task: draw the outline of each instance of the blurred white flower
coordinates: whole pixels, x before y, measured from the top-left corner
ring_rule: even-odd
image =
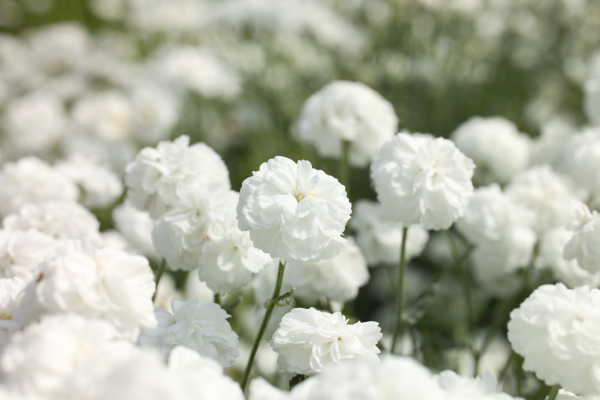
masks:
[[[216,303],[203,303],[196,299],[186,302],[174,298],[171,303],[173,314],[161,308],[156,308],[155,313],[159,324],[156,328],[144,329],[139,339],[140,345],[144,347],[154,347],[168,355],[176,346],[181,345],[188,347],[202,355],[216,360],[224,367],[229,367],[239,355],[238,346],[238,337],[226,320],[230,316]]]
[[[182,136],[172,142],[168,141],[161,141],[156,148],[143,148],[134,161],[127,165],[125,182],[128,188],[128,197],[132,205],[140,210],[149,212],[152,217],[157,218],[166,212],[168,207],[180,200],[180,192],[187,192],[192,186],[197,195],[206,196],[219,190],[230,190],[229,175],[227,168],[218,154],[205,144],[199,142],[189,147],[189,136]]]
[[[45,92],[34,92],[20,98],[14,99],[7,104],[5,113],[2,121],[4,130],[7,136],[5,145],[10,151],[10,156],[34,153],[42,153],[47,151],[66,133],[67,121],[62,101],[53,94]]]
[[[586,204],[581,204],[578,208],[576,214],[576,220],[571,222],[568,226],[574,232],[572,237],[566,244],[564,248],[564,258],[567,260],[577,260],[578,265],[585,270],[593,274],[600,272],[600,217],[596,211],[590,211]]]
[[[319,311],[313,308],[307,309],[295,308],[283,317],[279,327],[271,339],[271,346],[275,352],[279,353],[278,364],[284,370],[295,373],[309,375],[321,372],[328,366],[358,359],[363,360],[376,359],[380,351],[376,345],[382,337],[381,330],[376,322],[356,323],[348,326],[348,320],[339,312],[332,314]]]
[[[596,396],[592,395],[588,396],[578,396],[570,392],[563,390],[565,389],[560,389],[556,398],[556,400],[599,400],[600,396]]]
[[[24,157],[13,163],[5,163],[0,171],[0,217],[19,211],[20,207],[28,203],[37,203],[49,201],[78,201],[79,191],[75,183],[62,173],[35,157]]]
[[[153,223],[151,217],[147,212],[138,210],[132,206],[129,202],[126,202],[118,206],[113,209],[112,216],[113,221],[116,228],[123,235],[133,248],[143,255],[150,258],[156,258],[160,257],[154,247],[152,239],[152,233]]]
[[[0,354],[2,353],[2,349],[9,339],[12,334],[25,326],[30,321],[26,318],[27,314],[26,310],[20,312],[19,308],[30,308],[35,306],[22,300],[25,298],[24,293],[29,282],[20,278],[0,278]]]
[[[568,175],[581,187],[596,196],[600,196],[600,158],[600,128],[593,129],[589,128],[579,133],[572,135],[563,149],[563,158],[560,170]]]
[[[35,230],[17,231],[2,229],[0,232],[0,278],[9,278],[18,277],[27,280],[33,279],[39,270],[38,265],[44,259],[52,254],[57,242],[54,238]]]
[[[585,113],[590,123],[595,126],[600,126],[600,78],[596,77],[589,80],[585,83],[584,88],[584,104],[583,104]]]
[[[240,230],[250,231],[250,237],[257,248],[284,262],[289,259],[315,262],[324,259],[331,258],[339,253],[346,243],[342,236],[346,224],[350,217],[351,207],[344,188],[336,179],[319,170],[313,169],[310,162],[303,160],[296,163],[289,159],[278,156],[261,165],[260,169],[243,182],[237,211]]]
[[[78,100],[73,109],[72,113],[73,119],[78,129],[85,133],[95,135],[105,140],[116,142],[117,141],[122,141],[130,135],[132,130],[132,109],[130,101],[121,93],[117,91],[107,91],[98,93],[90,94]]]
[[[473,117],[460,126],[451,134],[451,138],[465,155],[473,160],[477,167],[473,176],[474,181],[480,184],[488,184],[492,182],[507,183],[511,180],[513,176],[528,166],[531,143],[529,137],[524,134],[520,133],[516,125],[507,119],[500,117],[491,117],[487,118]]]
[[[366,261],[351,237],[348,243],[336,257],[314,263],[293,260],[289,260],[287,264],[288,268],[284,277],[284,284],[292,284],[295,289],[293,296],[310,304],[314,304],[322,295],[330,300],[343,303],[352,300],[357,296],[359,288],[368,282],[369,274]]]
[[[170,313],[174,313],[170,306],[174,298],[183,298],[183,293],[176,288],[176,283],[174,279],[171,275],[164,272],[158,284],[157,290],[157,294],[155,298],[154,303],[156,307],[161,308],[170,312]]]
[[[453,222],[462,216],[473,192],[473,186],[471,180],[475,166],[472,160],[468,158],[457,149],[453,142],[445,139],[411,135],[407,133],[400,133],[383,146],[377,158],[371,165],[371,177],[385,213],[389,217],[406,225],[419,224],[424,228],[437,230],[449,228]]]
[[[350,227],[355,231],[355,242],[360,248],[365,258],[371,266],[383,263],[394,264],[399,263],[403,224],[391,221],[384,213],[380,203],[360,198],[354,205],[353,215],[349,223]],[[406,258],[409,260],[420,255],[423,251],[429,238],[428,232],[419,225],[413,225],[409,227],[406,248]]]
[[[177,121],[179,113],[179,102],[172,92],[161,86],[144,82],[135,86],[132,91],[131,97],[133,120],[133,134],[141,143],[146,144],[153,145],[162,140],[168,139],[172,129]]]
[[[187,300],[197,299],[204,303],[208,303],[213,302],[214,298],[214,293],[206,284],[206,283],[200,280],[198,274],[198,270],[193,270],[188,273],[188,277],[185,283],[184,294],[184,299]]]
[[[551,165],[554,170],[559,170],[562,166],[566,146],[569,140],[576,133],[576,128],[567,121],[558,118],[549,121],[541,127],[541,135],[533,140],[530,161],[530,165],[536,165],[547,164]]]
[[[554,285],[544,285],[539,287],[516,309],[511,312],[508,328],[508,337],[514,351],[524,357],[523,369],[534,373],[549,386],[559,384],[566,390],[585,395],[600,393],[600,381],[595,373],[600,367],[600,328],[597,322],[600,315],[600,290],[584,286],[569,290],[561,283]]]
[[[474,378],[459,376],[453,371],[448,370],[442,372],[435,377],[436,381],[445,392],[448,400],[511,400],[515,398],[505,393],[499,393],[496,391],[497,381],[490,373],[486,373],[482,378]]]
[[[102,19],[110,21],[117,21],[122,18],[126,14],[127,6],[127,2],[123,0],[92,0],[90,3],[91,11],[97,16]]]
[[[342,151],[343,141],[351,142],[349,150],[349,162],[354,166],[364,167],[376,157],[380,147],[394,136],[398,121],[393,106],[378,93],[369,87],[359,82],[335,81],[325,86],[306,100],[298,121],[298,137],[301,141],[313,144],[316,148],[319,155],[325,157],[340,158]]]
[[[44,261],[41,265],[42,274],[36,289],[40,304],[50,312],[72,312],[88,318],[96,318],[108,320],[124,335],[133,340],[137,338],[141,328],[150,328],[156,326],[156,319],[153,311],[152,296],[155,290],[154,277],[147,260],[143,257],[128,254],[122,251],[110,248],[98,248],[94,240],[84,240],[80,241],[70,241],[57,248],[55,255]]]
[[[68,161],[63,161],[56,164],[56,169],[63,173],[79,185],[81,192],[80,202],[88,208],[106,208],[112,205],[121,195],[123,191],[123,185],[119,176],[110,170],[92,162],[83,155],[80,154],[71,156]]]
[[[573,189],[565,178],[553,172],[548,164],[531,168],[518,174],[506,188],[505,192],[512,200],[530,210],[534,213],[534,220],[531,226],[539,237],[552,229],[564,226],[574,218],[575,205],[579,203]]]
[[[57,239],[82,239],[85,237],[90,237],[99,238],[99,229],[100,225],[95,215],[79,204],[74,202],[62,201],[64,202],[49,202],[23,205],[17,213],[7,215],[3,220],[3,225],[5,229],[16,230],[26,230],[33,229],[51,236]]]

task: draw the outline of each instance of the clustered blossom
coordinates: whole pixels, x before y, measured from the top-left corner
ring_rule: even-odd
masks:
[[[600,272],[600,250],[598,246],[600,242],[600,217],[596,211],[590,211],[587,206],[582,204],[577,211],[577,219],[570,224],[570,228],[574,231],[572,237],[566,244],[564,248],[564,258],[567,260],[576,260],[579,266],[585,270],[593,274]]]
[[[420,224],[424,229],[448,229],[453,222],[462,216],[473,192],[473,185],[471,181],[475,167],[473,161],[460,152],[451,141],[441,138],[434,139],[423,135],[412,135],[403,132],[398,134],[390,141],[383,146],[377,158],[371,165],[371,175],[377,194],[385,213],[389,218],[401,222],[405,225]]]
[[[343,150],[343,141],[349,142],[349,162],[353,165],[363,167],[374,159],[382,145],[393,137],[396,131],[398,119],[391,104],[376,92],[367,86],[358,82],[335,81],[328,84],[305,101],[298,123],[298,138],[303,141],[314,145],[321,156],[326,157],[340,158]]]

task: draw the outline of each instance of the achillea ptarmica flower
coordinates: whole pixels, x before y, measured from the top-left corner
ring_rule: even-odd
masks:
[[[577,210],[577,219],[568,225],[574,233],[572,238],[566,244],[564,250],[564,258],[567,260],[577,260],[580,267],[592,273],[596,273],[600,271],[600,217],[596,211],[590,211],[586,204],[581,204]]]
[[[349,160],[351,164],[359,167],[365,166],[376,157],[377,153],[382,145],[395,135],[398,120],[392,105],[378,93],[362,83],[343,81],[335,81],[330,83],[306,100],[298,122],[298,136],[300,140],[314,145],[318,153],[323,157],[339,158],[342,152],[342,145],[343,141],[351,142],[349,153]]]
[[[286,371],[294,373],[308,375],[323,371],[328,366],[358,359],[364,360],[375,359],[380,352],[376,345],[383,336],[377,322],[356,323],[348,326],[348,320],[339,312],[332,314],[319,311],[313,308],[307,309],[295,308],[283,317],[279,327],[273,336],[271,342],[271,346],[275,352],[279,353],[278,365]]]
[[[600,196],[600,164],[598,155],[600,154],[600,128],[588,128],[577,134],[571,135],[566,145],[563,149],[563,158],[560,166],[560,170],[568,174],[581,187],[585,189],[595,196]]]
[[[419,224],[424,228],[437,230],[449,228],[455,220],[462,217],[473,191],[472,177],[475,166],[473,162],[457,149],[453,142],[442,138],[434,138],[424,135],[417,136],[401,132],[383,146],[377,158],[371,165],[371,177],[384,211],[389,217],[406,225]]]
[[[436,381],[445,392],[448,400],[510,400],[517,399],[505,393],[501,393],[497,392],[497,381],[490,373],[486,373],[482,378],[471,378],[458,375],[453,371],[448,370],[442,372],[434,378]]]
[[[209,357],[219,362],[224,367],[229,367],[239,355],[238,346],[238,337],[226,320],[230,316],[216,303],[203,303],[196,299],[186,302],[174,298],[171,303],[173,314],[161,308],[156,308],[155,312],[158,323],[157,328],[144,330],[140,336],[139,343],[144,347],[154,347],[168,355],[177,345],[182,345],[191,349],[204,356]]]
[[[511,318],[508,324],[508,337],[514,351],[524,357],[524,370],[533,372],[549,386],[559,384],[566,390],[582,395],[598,394],[600,390],[600,379],[597,372],[600,368],[600,295],[600,290],[584,286],[569,290],[562,282],[555,285],[543,285],[538,288],[516,309],[511,312]]]
[[[237,210],[239,228],[243,231],[250,231],[250,237],[257,248],[284,262],[289,259],[315,262],[336,256],[347,242],[342,236],[346,224],[350,217],[351,207],[344,188],[335,178],[327,175],[322,171],[313,169],[309,161],[302,160],[295,163],[290,159],[278,156],[261,165],[260,169],[243,182]]]
[[[0,279],[7,278],[18,277],[27,280],[33,279],[38,274],[38,264],[44,259],[52,254],[57,242],[54,238],[34,230],[29,230],[25,231],[4,229],[0,231]]]

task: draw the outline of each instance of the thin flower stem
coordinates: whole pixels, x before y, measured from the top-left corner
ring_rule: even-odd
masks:
[[[404,312],[406,300],[405,285],[406,261],[406,245],[408,233],[408,227],[403,227],[401,247],[399,266],[399,274],[397,292],[397,298],[398,302],[397,311],[397,320],[392,344],[390,351],[393,355],[395,352],[397,340],[402,334],[404,322]]]
[[[254,342],[246,368],[244,374],[242,382],[242,389],[245,393],[247,387],[255,356],[269,321],[277,302],[275,301],[280,295],[283,279],[285,264],[280,262],[278,272],[277,279],[274,291],[268,306],[257,336]]]
[[[560,389],[560,385],[554,385],[550,390],[550,391],[548,395],[547,400],[556,400],[558,393]]]
[[[152,298],[153,303],[157,295],[158,287],[161,278],[165,270],[166,266],[166,259],[163,258],[163,262],[162,263],[155,273],[155,292],[152,297]]]

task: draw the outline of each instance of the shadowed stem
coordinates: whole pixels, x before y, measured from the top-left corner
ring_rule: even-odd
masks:
[[[403,227],[399,266],[399,272],[397,292],[397,298],[398,302],[397,311],[397,320],[390,352],[395,355],[395,350],[398,339],[402,334],[404,319],[404,312],[406,300],[405,285],[406,259],[406,245],[408,233],[408,227]]]
[[[155,292],[152,297],[152,298],[153,303],[157,295],[158,287],[161,278],[165,270],[166,266],[166,259],[163,258],[163,262],[162,263],[155,273]]]
[[[243,391],[246,391],[255,356],[269,321],[277,302],[277,298],[280,296],[285,266],[286,265],[280,262],[278,272],[275,288],[273,294],[269,303],[258,333],[253,345],[247,365],[244,374],[241,386]]]
[[[549,394],[548,395],[547,400],[555,400],[557,397],[560,387],[560,385],[554,385],[550,390]]]

